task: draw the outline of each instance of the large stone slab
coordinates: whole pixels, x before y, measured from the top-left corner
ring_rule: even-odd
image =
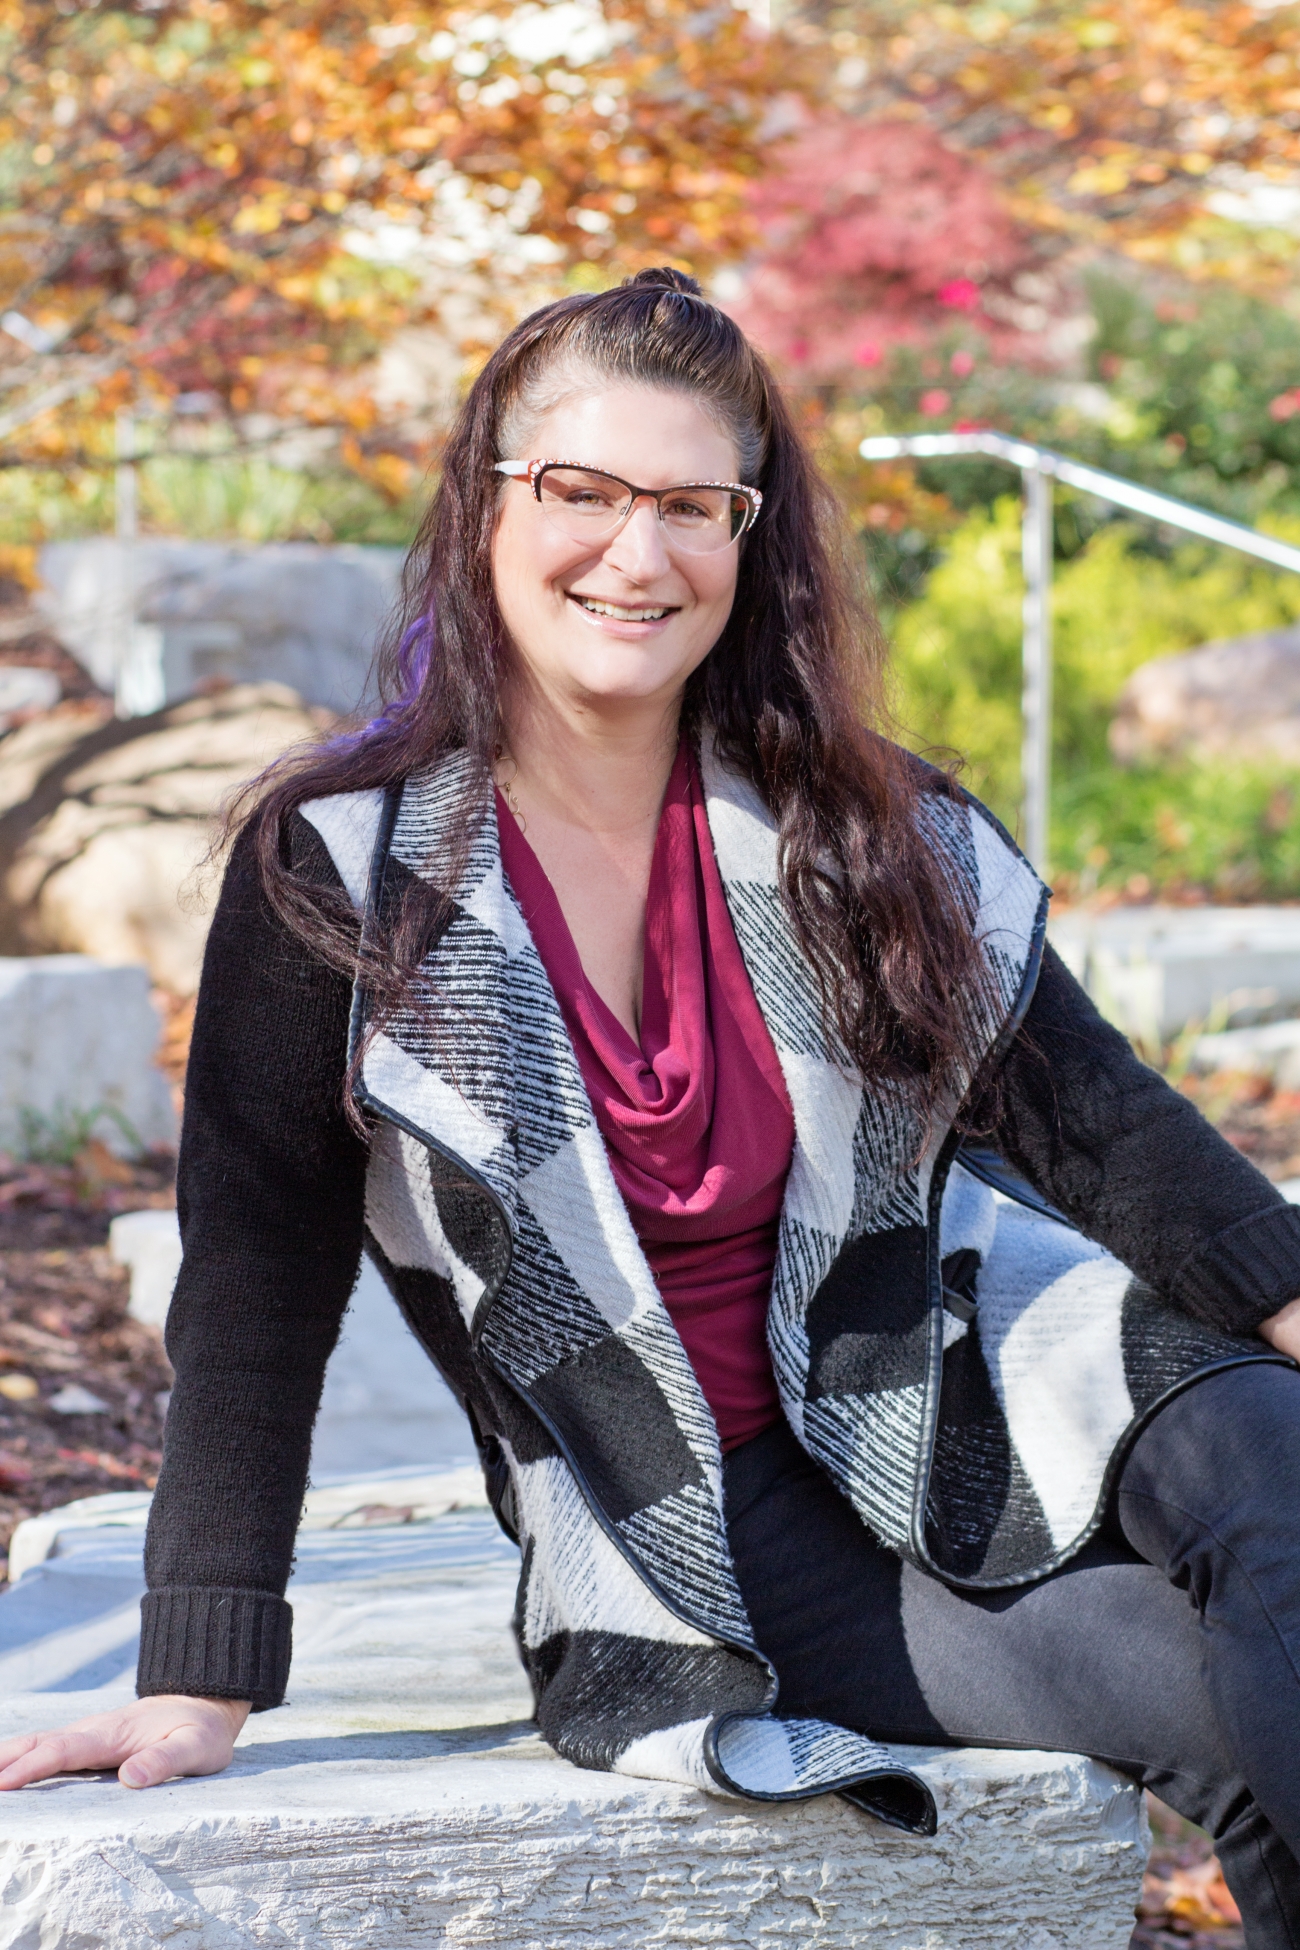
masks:
[[[1103,1012],[1129,1035],[1148,1042],[1172,1036],[1189,1024],[1245,1023],[1262,1016],[1300,1011],[1300,908],[1272,906],[1178,908],[1155,905],[1094,911],[1081,908],[1063,911],[1049,922],[1049,939]]]
[[[25,1152],[50,1147],[84,1127],[121,1155],[175,1141],[175,1120],[169,1087],[153,1060],[161,1032],[161,1022],[151,1002],[147,970],[134,966],[107,967],[81,954],[0,958],[0,1148]]]
[[[1146,1838],[1138,1793],[1108,1769],[1073,1755],[911,1749],[941,1808],[938,1836],[923,1842],[890,1832],[833,1796],[791,1806],[736,1802],[677,1786],[580,1771],[559,1760],[537,1736],[508,1627],[518,1557],[485,1510],[444,1507],[482,1493],[471,1475],[442,1481],[409,1477],[336,1486],[310,1509],[292,1586],[297,1646],[289,1706],[251,1720],[226,1774],[133,1794],[108,1777],[64,1778],[6,1798],[0,1823],[0,1950],[138,1950],[168,1942],[194,1950],[426,1950],[464,1944],[503,1950],[578,1950],[805,1945],[831,1950],[1122,1950],[1130,1933]],[[68,1528],[0,1604],[0,1729],[34,1728],[129,1698],[143,1499],[135,1499],[117,1528]],[[418,1520],[385,1523],[374,1502],[400,1496]]]

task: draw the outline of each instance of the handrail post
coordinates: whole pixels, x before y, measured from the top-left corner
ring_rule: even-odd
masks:
[[[1042,876],[1047,875],[1050,841],[1052,714],[1052,632],[1051,599],[1053,563],[1053,488],[1051,475],[1036,465],[1022,468],[1023,491],[1022,552],[1024,578],[1022,707],[1023,711],[1022,782],[1024,826],[1022,844],[1029,861]]]

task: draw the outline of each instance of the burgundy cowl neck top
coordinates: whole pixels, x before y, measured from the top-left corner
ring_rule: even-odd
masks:
[[[559,1003],[617,1182],[656,1281],[717,1424],[723,1451],[747,1441],[780,1419],[781,1411],[765,1333],[781,1204],[794,1142],[793,1115],[779,1064],[741,956],[715,860],[696,763],[683,740],[666,791],[649,875],[640,1044],[636,1042],[587,980],[554,889],[499,792],[497,806],[503,864]]]

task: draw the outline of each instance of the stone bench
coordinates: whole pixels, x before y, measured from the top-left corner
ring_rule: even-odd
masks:
[[[907,1750],[935,1790],[941,1825],[934,1841],[915,1841],[880,1826],[834,1796],[792,1806],[742,1803],[676,1786],[576,1770],[539,1740],[508,1626],[518,1557],[486,1511],[476,1471],[361,1478],[311,1494],[293,1582],[296,1652],[288,1706],[251,1720],[227,1773],[133,1794],[109,1776],[65,1777],[4,1799],[0,1827],[0,1950],[145,1950],[165,1942],[196,1950],[428,1950],[455,1944],[531,1950],[809,1945],[821,1950],[1124,1950],[1147,1845],[1140,1796],[1111,1770],[1078,1756],[1018,1752]],[[145,1496],[91,1498],[20,1529],[13,1560],[20,1579],[0,1598],[0,1732],[30,1730],[131,1697]]]

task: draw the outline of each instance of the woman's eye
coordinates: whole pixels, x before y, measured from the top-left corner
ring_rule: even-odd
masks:
[[[664,503],[664,516],[675,521],[706,522],[713,518],[713,512],[707,506],[696,500],[679,497]]]

